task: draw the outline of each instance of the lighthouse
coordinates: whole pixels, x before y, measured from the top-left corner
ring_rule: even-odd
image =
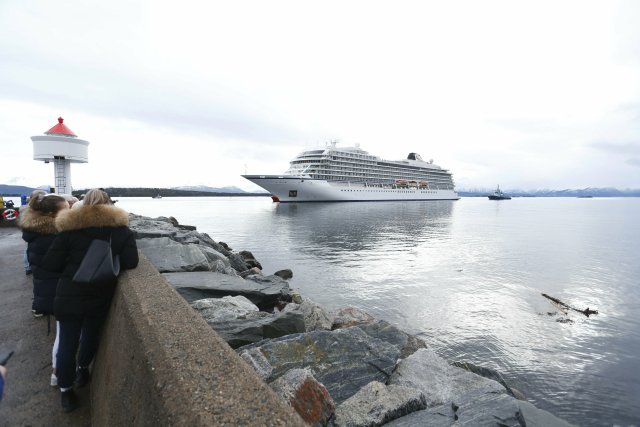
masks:
[[[89,142],[78,138],[64,123],[64,118],[58,117],[58,123],[42,135],[30,137],[33,143],[34,160],[43,161],[46,163],[53,162],[54,166],[54,186],[56,194],[71,194],[72,190],[70,168],[71,163],[88,163],[88,148]]]

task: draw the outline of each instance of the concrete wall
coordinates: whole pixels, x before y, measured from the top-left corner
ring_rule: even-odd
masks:
[[[281,402],[261,379],[208,325],[166,281],[141,253],[139,267],[122,274],[103,333],[99,351],[94,364],[91,388],[92,426],[196,426],[241,425],[298,426],[304,424],[297,414],[287,405]]]

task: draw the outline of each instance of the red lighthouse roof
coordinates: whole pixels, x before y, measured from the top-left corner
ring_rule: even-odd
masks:
[[[60,117],[58,119],[58,124],[57,124],[53,127],[44,133],[47,135],[56,134],[57,134],[75,137],[77,137],[63,122],[64,118]]]

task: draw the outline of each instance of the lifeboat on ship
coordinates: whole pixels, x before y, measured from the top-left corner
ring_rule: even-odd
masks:
[[[428,187],[428,182],[426,181],[419,181],[419,188],[423,189],[427,189]]]

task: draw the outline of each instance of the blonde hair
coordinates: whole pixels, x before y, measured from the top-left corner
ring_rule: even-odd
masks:
[[[83,203],[86,207],[86,205],[99,205],[104,204],[111,205],[111,200],[109,196],[105,191],[98,189],[92,189],[88,191],[83,199]]]
[[[72,207],[75,203],[79,201],[78,198],[75,197],[71,195],[65,194],[61,196],[68,202],[70,208],[71,207]]]

